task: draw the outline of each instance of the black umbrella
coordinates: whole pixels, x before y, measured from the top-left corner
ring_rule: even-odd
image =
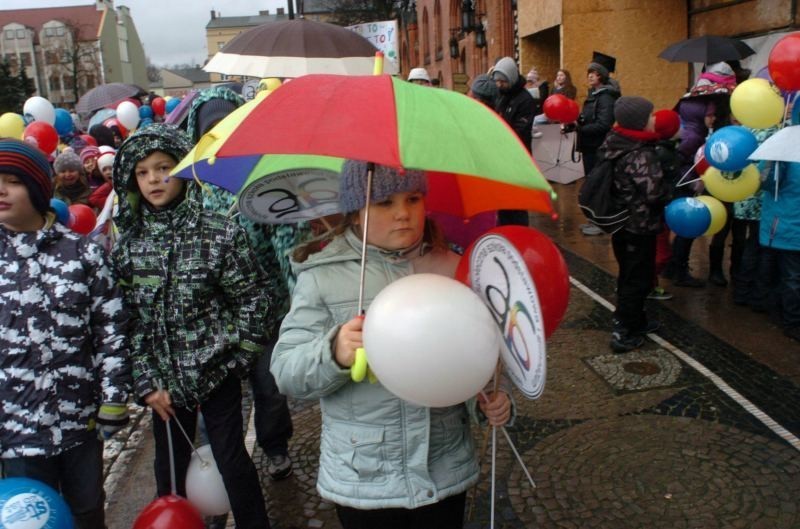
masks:
[[[679,42],[668,47],[659,54],[660,57],[673,62],[692,62],[710,64],[726,61],[739,60],[755,53],[752,48],[740,40],[733,38],[709,35],[704,35]]]
[[[82,114],[86,114],[96,110],[104,108],[143,92],[142,88],[137,86],[123,83],[109,83],[100,85],[88,91],[80,98],[75,107],[77,112]]]

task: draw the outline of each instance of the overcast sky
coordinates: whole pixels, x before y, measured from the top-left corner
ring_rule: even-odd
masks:
[[[210,20],[210,13],[213,8],[223,16],[236,16],[257,15],[259,10],[269,9],[270,13],[275,13],[277,8],[287,6],[287,0],[114,0],[114,6],[128,6],[147,55],[152,63],[160,66],[180,64],[203,64],[207,55],[205,35],[205,27]],[[94,4],[92,0],[0,0],[0,9],[21,9]]]

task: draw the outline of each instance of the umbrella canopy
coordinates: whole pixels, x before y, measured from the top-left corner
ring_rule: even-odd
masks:
[[[749,159],[754,160],[766,160],[788,162],[800,162],[800,149],[797,148],[800,143],[800,124],[783,128],[768,138],[750,155]]]
[[[678,42],[668,47],[659,54],[660,57],[673,62],[692,62],[709,64],[731,60],[739,60],[754,54],[754,50],[744,42],[733,38],[709,35],[705,35]]]
[[[138,86],[121,83],[108,83],[96,87],[90,90],[80,98],[75,107],[77,112],[84,114],[109,106],[133,96],[142,93],[142,89]]]
[[[323,73],[349,75],[370,75],[373,71],[374,59],[377,48],[359,34],[336,25],[304,19],[264,23],[240,34],[226,44],[220,52],[216,53],[204,68],[205,71],[230,75],[243,75],[262,78],[269,77],[294,78],[313,73]],[[387,61],[384,65],[384,73],[396,73],[394,65]]]
[[[209,147],[217,148],[214,166],[228,158],[274,155],[312,155],[363,160],[391,167],[424,170],[429,173],[429,196],[425,204],[432,210],[465,217],[497,209],[522,209],[551,213],[553,191],[514,132],[500,117],[483,105],[461,94],[419,86],[387,76],[308,75],[294,80],[255,104],[238,122],[227,137],[209,140]],[[258,183],[270,170],[268,157],[261,168],[250,173],[240,192],[240,205],[261,191]],[[303,169],[303,165],[291,167],[283,166],[280,171]]]

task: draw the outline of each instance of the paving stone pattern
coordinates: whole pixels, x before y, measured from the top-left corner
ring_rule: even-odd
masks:
[[[615,356],[608,347],[611,313],[574,287],[564,322],[548,342],[548,370],[546,391],[538,401],[528,401],[517,393],[518,416],[509,433],[538,486],[533,490],[503,437],[498,435],[495,527],[499,529],[524,528],[757,528],[784,529],[800,527],[800,453],[765,427],[704,377],[650,340],[641,350]],[[653,306],[653,315],[664,323],[664,331],[657,333],[706,365],[796,434],[800,392],[794,385],[668,310]],[[274,483],[268,479],[264,455],[257,448],[254,457],[261,473],[274,528],[340,528],[332,505],[320,499],[315,489],[320,427],[319,408],[316,402],[292,401],[295,435],[289,446],[296,473],[289,479]],[[489,527],[491,466],[488,456],[483,458],[483,477],[469,498],[473,505],[466,527],[470,529]],[[565,251],[572,274],[607,297],[613,292],[613,278]]]

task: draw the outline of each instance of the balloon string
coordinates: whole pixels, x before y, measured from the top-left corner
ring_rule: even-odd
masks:
[[[697,178],[687,181],[683,181],[699,164],[701,160],[699,160],[693,164],[681,177],[675,187],[679,187],[693,183],[701,179],[702,178]]]
[[[171,493],[173,496],[177,495],[176,480],[176,476],[173,447],[173,441],[171,429],[169,422],[170,418],[165,421],[165,426],[167,434],[170,470],[170,479]],[[159,379],[156,384],[158,390],[161,391],[163,387]]]
[[[501,428],[510,447],[518,462],[522,468],[532,487],[536,489],[536,485],[532,477],[529,472],[525,463],[518,451],[515,445],[509,435],[505,426],[501,427]],[[488,399],[485,392],[481,391],[481,395]]]
[[[496,450],[497,438],[496,436],[497,428],[492,426],[492,444],[491,467],[491,492],[490,515],[490,529],[494,529],[495,513],[496,478]]]
[[[196,454],[201,463],[205,466],[206,462],[202,457],[199,452],[195,447],[193,442],[179,420],[175,416],[174,418],[175,422],[178,426],[187,442],[190,446],[194,454]]]

